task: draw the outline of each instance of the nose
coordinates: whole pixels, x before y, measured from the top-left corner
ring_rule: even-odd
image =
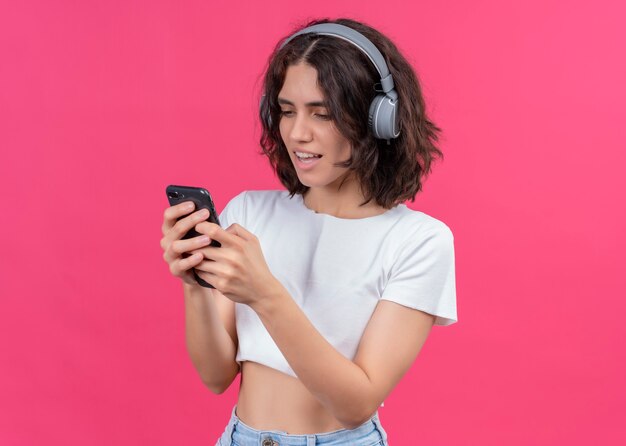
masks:
[[[309,122],[307,116],[303,113],[299,113],[292,121],[292,126],[290,130],[290,138],[294,141],[299,142],[303,142],[310,141],[312,137],[312,130]]]

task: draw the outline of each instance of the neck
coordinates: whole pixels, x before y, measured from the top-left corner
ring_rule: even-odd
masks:
[[[303,196],[303,200],[306,207],[317,213],[325,214],[341,218],[363,218],[381,214],[387,210],[379,205],[373,199],[368,203],[362,206],[359,205],[366,200],[357,183],[347,180],[340,190],[328,188],[317,188],[311,187]]]

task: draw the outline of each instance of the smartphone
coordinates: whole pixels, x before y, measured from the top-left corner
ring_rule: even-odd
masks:
[[[209,192],[205,188],[187,186],[169,185],[166,189],[166,193],[170,206],[173,206],[183,202],[190,201],[195,204],[195,209],[190,212],[191,213],[204,208],[209,210],[209,216],[206,221],[220,225],[218,215],[215,209],[212,198]],[[199,285],[209,288],[214,288],[211,284],[200,278],[194,269],[193,273],[195,278]],[[181,238],[188,239],[202,235],[192,228]],[[218,247],[222,245],[216,240],[212,240],[209,246]],[[189,215],[189,213],[178,218],[177,221]]]

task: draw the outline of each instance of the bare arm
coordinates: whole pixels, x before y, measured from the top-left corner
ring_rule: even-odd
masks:
[[[380,300],[369,322],[359,345],[356,356],[352,362],[336,350],[317,330],[284,288],[280,284],[275,294],[266,298],[253,307],[289,364],[302,382],[317,399],[349,430],[360,425],[372,415],[409,369],[427,338],[435,319],[432,315],[391,302]]]
[[[192,362],[203,382],[213,393],[221,394],[229,387],[239,372],[239,365],[235,360],[237,349],[237,337],[235,324],[234,303],[215,290],[185,283],[183,285],[185,299],[186,345]]]
[[[165,209],[162,228],[163,236],[160,243],[163,250],[163,258],[168,263],[171,274],[182,280],[185,299],[186,343],[191,360],[205,385],[213,392],[219,394],[229,387],[239,371],[239,366],[235,360],[238,342],[235,323],[235,304],[224,296],[219,291],[198,285],[191,270],[203,260],[202,249],[210,243],[210,239],[201,236],[182,240],[183,235],[199,222],[204,220],[208,215],[208,210],[202,210],[186,215],[194,210],[194,203],[186,202]]]

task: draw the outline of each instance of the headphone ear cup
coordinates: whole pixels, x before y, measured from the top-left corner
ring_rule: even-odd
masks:
[[[373,133],[376,138],[389,140],[398,137],[400,133],[397,110],[398,99],[394,100],[385,95],[377,95],[372,102],[370,106],[368,118],[368,124]]]

